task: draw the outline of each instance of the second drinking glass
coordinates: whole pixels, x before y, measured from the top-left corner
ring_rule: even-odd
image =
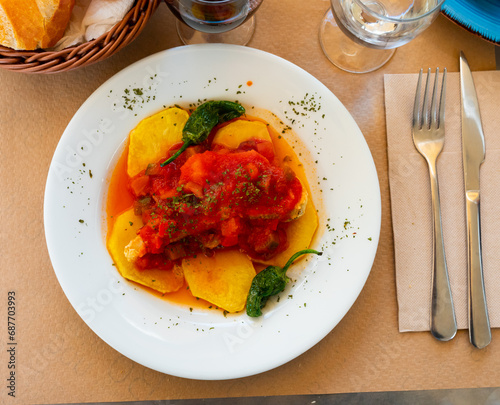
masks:
[[[255,29],[255,19],[253,15],[263,0],[165,0],[167,5],[177,18],[176,26],[181,41],[185,44],[214,43],[224,43],[241,45],[245,45],[250,41]]]
[[[320,28],[320,42],[324,52],[331,62],[343,70],[355,73],[363,73],[373,71],[384,65],[393,55],[396,47],[402,46],[417,36],[430,25],[439,13],[444,0],[331,0],[331,8],[326,14],[322,21]]]

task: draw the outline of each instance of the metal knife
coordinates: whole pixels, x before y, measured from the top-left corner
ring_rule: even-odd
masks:
[[[462,51],[460,57],[460,75],[462,110],[461,108],[462,126],[462,145],[466,208],[468,254],[469,294],[469,335],[471,343],[478,348],[485,348],[491,342],[491,333],[484,286],[481,245],[480,216],[480,166],[485,158],[485,146],[479,107],[474,83],[468,63]]]

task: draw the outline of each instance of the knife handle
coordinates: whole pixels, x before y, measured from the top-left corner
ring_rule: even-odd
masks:
[[[479,191],[466,191],[466,198],[467,229],[468,251],[469,289],[469,334],[471,343],[476,347],[481,349],[487,346],[491,340],[491,333],[484,284],[482,261],[481,243],[480,220],[480,195]]]
[[[457,331],[457,327],[446,261],[442,227],[441,212],[436,165],[429,161],[429,168],[431,189],[432,205],[433,227],[433,267],[431,305],[431,321],[430,330],[432,335],[437,339],[443,341],[451,340],[455,336]]]

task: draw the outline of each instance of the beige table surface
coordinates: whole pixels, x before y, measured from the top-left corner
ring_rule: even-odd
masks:
[[[27,75],[0,70],[0,174],[2,226],[0,233],[0,299],[3,309],[0,333],[0,403],[44,403],[225,397],[432,389],[500,386],[500,333],[494,329],[492,345],[481,351],[472,348],[465,331],[460,331],[454,340],[448,343],[436,342],[429,333],[398,333],[393,241],[388,181],[383,84],[384,73],[415,73],[421,68],[440,66],[458,72],[458,52],[464,49],[473,70],[495,70],[494,46],[476,37],[440,16],[432,27],[411,43],[399,49],[388,65],[373,73],[362,75],[347,74],[332,66],[322,52],[318,39],[318,26],[329,4],[327,0],[266,0],[258,12],[258,26],[250,46],[278,55],[300,66],[324,83],[348,109],[360,127],[371,150],[378,172],[382,198],[382,226],[380,242],[373,268],[364,289],[350,311],[335,329],[317,345],[294,360],[274,370],[252,377],[226,381],[196,381],[169,376],[146,368],[121,355],[98,338],[80,318],[68,302],[55,277],[45,244],[42,212],[45,181],[51,158],[61,135],[72,116],[91,93],[114,74],[137,60],[162,50],[180,45],[173,26],[173,18],[163,3],[140,36],[130,45],[106,61],[76,71],[55,75]],[[7,397],[7,291],[17,292],[17,373],[16,400]]]

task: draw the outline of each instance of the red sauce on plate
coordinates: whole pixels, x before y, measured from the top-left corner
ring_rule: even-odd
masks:
[[[266,260],[285,250],[288,246],[286,230],[290,213],[302,197],[302,185],[294,173],[281,159],[285,152],[287,160],[296,159],[295,154],[277,132],[270,128],[274,146],[280,145],[275,156],[272,144],[264,141],[255,141],[244,143],[235,151],[216,146],[212,149],[210,143],[212,136],[205,144],[190,147],[173,162],[163,167],[157,162],[133,178],[127,176],[128,146],[119,159],[110,180],[107,203],[108,229],[111,230],[116,216],[134,206],[135,214],[142,216],[144,225],[138,232],[147,247],[147,253],[135,262],[138,269],[159,268],[170,270],[175,262],[185,257],[200,254],[212,255],[214,250],[222,248],[238,248],[255,259]],[[175,293],[168,293],[169,300],[193,307],[210,307],[210,303],[194,298],[186,286]]]
[[[135,263],[139,268],[171,268],[173,261],[199,253],[210,254],[213,249],[220,248],[237,247],[255,259],[266,260],[285,250],[288,246],[284,227],[302,196],[302,185],[293,172],[275,165],[257,150],[261,149],[256,142],[249,145],[243,145],[235,151],[219,147],[215,150],[205,150],[206,145],[196,146],[185,152],[175,161],[163,167],[158,163],[149,165],[147,169],[129,180],[129,188],[135,198],[134,205],[135,213],[142,216],[144,225],[139,232],[148,252]]]

